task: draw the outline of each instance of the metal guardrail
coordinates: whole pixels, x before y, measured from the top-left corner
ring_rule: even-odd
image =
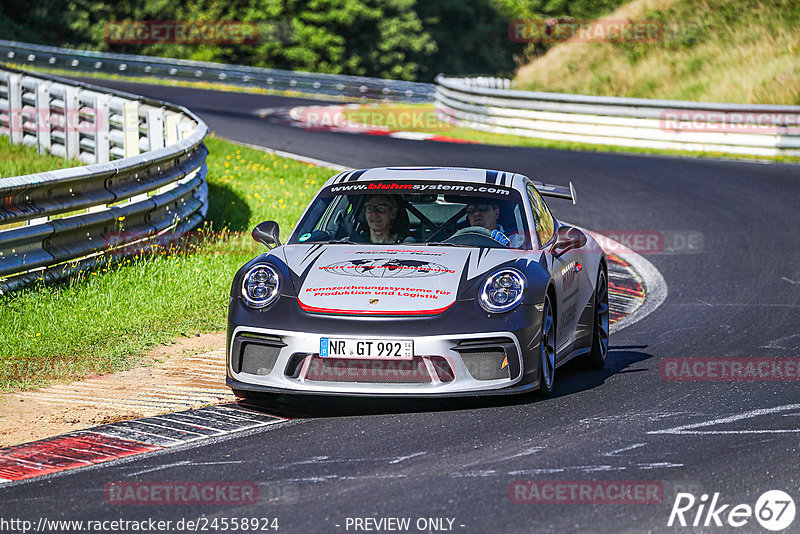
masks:
[[[184,108],[155,100],[53,77],[0,68],[0,132],[9,135],[12,142],[37,146],[39,151],[81,160],[90,165],[0,179],[0,293],[14,290],[36,279],[50,281],[67,276],[110,255],[122,255],[136,251],[157,237],[160,243],[177,238],[200,224],[207,212],[206,149],[203,140],[207,132],[206,124]]]
[[[645,148],[719,152],[767,156],[787,155],[800,156],[800,106],[710,103],[593,96],[510,90],[510,81],[496,78],[451,78],[441,75],[436,80],[435,104],[440,117],[455,125],[484,131],[533,137],[551,140]]]
[[[400,81],[366,77],[322,74],[156,57],[108,53],[52,47],[12,41],[0,40],[0,61],[22,65],[64,69],[78,72],[114,74],[134,77],[138,76],[190,81],[203,81],[284,91],[295,91],[319,96],[361,98],[411,102],[430,102],[434,97],[434,84]]]

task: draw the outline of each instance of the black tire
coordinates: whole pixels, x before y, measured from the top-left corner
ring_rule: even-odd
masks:
[[[545,296],[542,311],[542,317],[540,334],[539,355],[540,370],[539,375],[539,386],[537,392],[540,397],[545,397],[551,394],[554,388],[555,382],[555,374],[556,338],[555,334],[556,330],[555,316],[551,304],[549,296]]]
[[[586,365],[592,369],[601,369],[605,366],[608,354],[609,340],[609,313],[608,290],[607,276],[602,264],[599,270],[597,284],[594,294],[593,317],[593,329],[591,351],[586,357]]]

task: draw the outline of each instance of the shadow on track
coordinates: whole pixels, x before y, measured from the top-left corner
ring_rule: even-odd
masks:
[[[555,389],[551,397],[562,397],[601,386],[608,377],[617,374],[640,372],[659,372],[651,369],[628,369],[635,363],[652,358],[652,354],[629,349],[638,348],[646,348],[646,346],[617,347],[611,346],[609,350],[608,359],[605,367],[600,370],[586,370],[580,357],[559,368],[556,373],[556,384]]]
[[[626,347],[611,347],[605,368],[601,370],[586,370],[579,358],[557,369],[555,392],[545,399],[537,397],[534,393],[477,397],[451,398],[415,398],[409,397],[387,398],[347,397],[320,395],[276,394],[265,394],[263,400],[239,400],[240,406],[287,418],[310,418],[453,411],[531,404],[566,396],[600,386],[612,375],[627,372],[648,372],[644,369],[628,370],[631,365],[652,358],[652,354],[631,350]]]

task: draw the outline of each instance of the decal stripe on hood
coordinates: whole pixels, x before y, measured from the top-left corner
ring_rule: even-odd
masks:
[[[325,308],[310,306],[303,303],[298,298],[298,303],[304,311],[312,313],[335,314],[358,315],[402,316],[433,315],[443,312],[451,307],[453,303],[442,308],[429,310],[399,310],[393,311],[361,310],[345,309],[347,310]]]
[[[298,305],[307,312],[315,313],[383,316],[418,316],[439,314],[451,307],[457,299],[470,297],[464,291],[473,286],[474,280],[500,265],[508,265],[516,261],[537,261],[541,255],[530,251],[484,248],[421,247],[398,244],[387,246],[364,243],[355,245],[287,245],[284,250],[297,292]]]

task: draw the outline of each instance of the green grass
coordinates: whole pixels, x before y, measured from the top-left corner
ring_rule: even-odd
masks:
[[[19,144],[12,144],[8,135],[0,135],[0,173],[0,179],[54,170],[83,165],[80,161],[73,159],[67,160],[48,154],[38,154],[37,148]],[[4,224],[0,221],[0,230],[23,226],[25,222],[10,223]]]
[[[57,285],[39,285],[0,297],[0,390],[36,387],[129,368],[142,362],[147,350],[157,344],[167,343],[182,335],[224,330],[232,276],[242,264],[265,249],[250,238],[249,231],[261,220],[273,219],[279,222],[285,237],[321,184],[336,171],[268,154],[209,136],[208,178],[210,203],[208,221],[195,243],[167,253],[138,256],[88,272]]]
[[[8,135],[0,135],[0,178],[5,178],[48,171],[82,165],[78,160],[65,160],[49,154],[39,155],[36,148],[19,144],[12,144]]]
[[[567,42],[552,47],[546,52],[518,70],[514,83],[516,89],[628,97],[657,98],[699,101],[800,105],[800,9],[796,0],[647,0],[633,0],[608,17],[657,20],[663,25],[662,38],[654,42]]]
[[[792,156],[754,156],[716,152],[704,152],[625,147],[557,141],[520,136],[487,132],[454,126],[438,119],[433,104],[369,104],[356,107],[346,107],[343,111],[344,116],[349,120],[377,126],[384,126],[394,130],[425,132],[484,144],[602,152],[664,155],[691,157],[728,158],[785,162],[800,162],[800,157]]]

